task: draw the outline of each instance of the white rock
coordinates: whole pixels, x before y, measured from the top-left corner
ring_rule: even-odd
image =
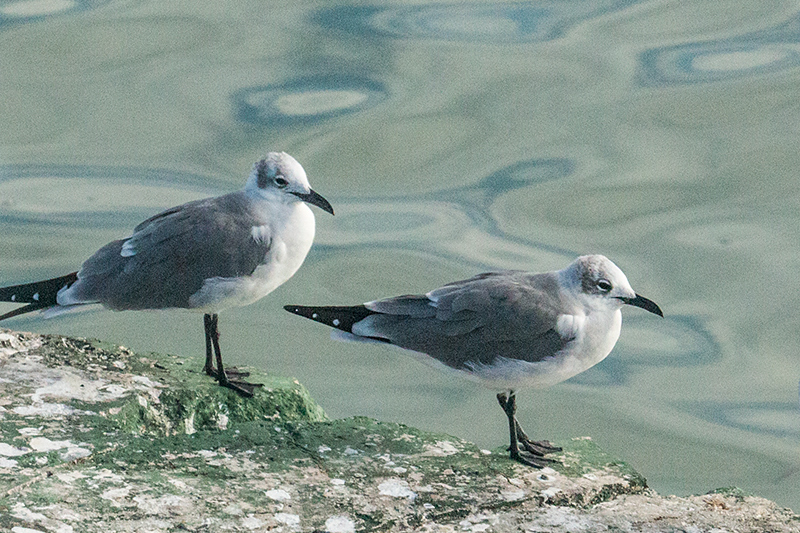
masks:
[[[0,443],[0,455],[8,457],[14,457],[24,455],[30,452],[31,450],[27,448],[18,448],[13,446],[6,443]]]
[[[300,524],[300,518],[297,514],[283,513],[276,513],[274,516],[275,520],[286,525],[290,527],[298,527]]]
[[[355,524],[348,516],[335,516],[327,519],[325,523],[325,531],[329,533],[355,533]]]
[[[68,440],[58,441],[54,441],[44,437],[35,437],[30,440],[30,445],[36,452],[46,452],[70,447],[74,445]]]
[[[7,459],[4,457],[0,457],[0,468],[13,468],[17,466],[18,465],[18,461],[11,459]]]
[[[266,491],[265,495],[269,498],[276,501],[286,501],[291,499],[291,495],[286,491],[282,489],[271,489],[273,490]]]
[[[418,495],[409,489],[407,482],[396,478],[392,478],[381,483],[378,488],[381,495],[389,496],[399,498],[407,498],[413,500]]]

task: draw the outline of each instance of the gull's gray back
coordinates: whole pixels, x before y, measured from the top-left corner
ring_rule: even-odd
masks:
[[[475,365],[490,365],[499,357],[535,362],[553,356],[569,342],[570,338],[562,338],[556,330],[558,316],[573,305],[562,298],[556,273],[533,274],[520,271],[506,271],[478,275],[470,279],[446,285],[423,296],[404,296],[367,303],[365,307],[379,313],[371,315],[354,325],[353,334],[387,340],[400,347],[427,354],[448,366],[458,369],[467,369]]]
[[[215,277],[232,277],[250,275],[264,260],[270,244],[270,238],[254,239],[251,228],[264,224],[264,216],[254,211],[244,193],[240,191],[223,196],[191,202],[165,211],[139,224],[130,239],[113,241],[99,250],[82,265],[70,297],[77,302],[99,302],[112,309],[118,310],[190,307],[188,298],[202,287],[204,280]]]

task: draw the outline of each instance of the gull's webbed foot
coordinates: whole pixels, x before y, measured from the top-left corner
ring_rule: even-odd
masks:
[[[543,456],[552,452],[561,451],[560,447],[554,446],[550,441],[532,441],[526,434],[517,420],[515,415],[516,409],[516,398],[512,390],[510,394],[498,393],[497,399],[507,416],[509,424],[510,445],[509,446],[510,458],[522,464],[536,468],[544,468],[548,463],[559,462]],[[530,456],[523,455],[520,450],[521,446]]]
[[[524,431],[518,421],[515,420],[516,423],[517,437],[519,444],[529,452],[540,457],[550,453],[562,451],[561,447],[556,446],[551,442],[546,440],[536,441],[531,440]]]
[[[213,375],[220,385],[233,390],[245,397],[253,397],[256,388],[263,387],[263,384],[257,383],[252,383],[242,380],[241,378],[249,376],[249,372],[238,372],[234,367],[221,373],[215,372]]]

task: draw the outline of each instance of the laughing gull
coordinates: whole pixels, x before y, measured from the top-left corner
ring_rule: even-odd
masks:
[[[284,306],[287,311],[333,327],[332,337],[343,340],[389,344],[411,351],[427,364],[454,371],[499,392],[496,396],[508,419],[511,458],[526,465],[541,467],[548,461],[543,455],[560,449],[545,441],[535,442],[529,439],[516,419],[516,389],[527,387],[539,388],[553,385],[584,371],[603,360],[611,351],[620,335],[622,304],[639,307],[663,317],[663,313],[654,302],[635,293],[624,274],[613,262],[601,255],[580,256],[563,270],[541,273],[506,271],[485,273],[466,280],[451,283],[422,295],[408,295],[373,301],[357,306]],[[526,457],[519,452],[520,444],[530,455]]]
[[[248,305],[265,296],[289,279],[300,267],[311,247],[315,232],[315,218],[307,203],[334,214],[331,204],[312,189],[301,165],[287,153],[272,153],[255,163],[243,189],[226,195],[190,202],[167,210],[140,223],[130,237],[108,243],[84,262],[78,272],[39,282],[0,288],[0,301],[28,304],[0,316],[0,320],[37,310],[45,310],[45,317],[99,303],[112,310],[132,310],[184,308],[204,313],[206,356],[204,371],[222,385],[250,397],[256,385],[240,380],[248,374],[223,367],[219,345],[218,312],[227,308]],[[215,370],[212,349],[217,358]]]

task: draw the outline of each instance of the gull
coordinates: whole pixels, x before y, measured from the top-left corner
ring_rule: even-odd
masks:
[[[311,189],[303,167],[290,154],[271,152],[255,163],[243,189],[226,195],[191,202],[171,208],[140,223],[129,237],[108,243],[86,260],[78,271],[48,280],[0,288],[0,301],[28,304],[0,316],[0,320],[42,309],[48,317],[98,304],[115,311],[183,308],[204,313],[206,356],[204,371],[224,386],[250,397],[258,385],[241,380],[247,373],[224,369],[219,344],[218,313],[224,309],[248,305],[264,297],[286,281],[299,269],[311,247],[315,232],[315,218],[307,203],[333,214],[331,203]],[[212,348],[216,358],[216,370],[212,357]]]
[[[621,307],[625,304],[636,306],[663,317],[661,309],[652,301],[635,293],[621,269],[603,255],[586,255],[577,258],[563,270],[541,273],[512,270],[484,273],[466,280],[450,283],[422,295],[408,295],[378,300],[355,306],[312,306],[286,305],[285,310],[335,328],[331,333],[334,339],[392,345],[407,350],[429,365],[455,372],[497,391],[497,399],[508,419],[511,459],[539,469],[551,460],[544,455],[561,450],[548,441],[532,441],[525,433],[516,418],[516,389],[552,386],[590,368],[604,359],[613,348],[621,332]],[[520,444],[527,454],[520,453]]]

